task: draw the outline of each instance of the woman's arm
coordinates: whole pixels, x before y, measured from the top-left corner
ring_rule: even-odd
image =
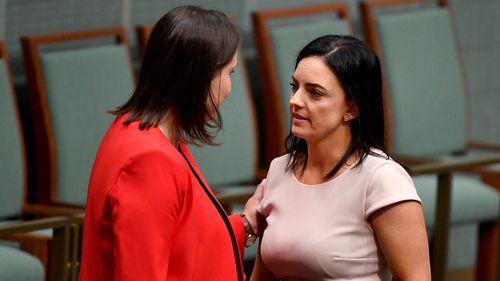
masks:
[[[176,226],[182,203],[183,191],[186,187],[188,171],[182,172],[182,167],[165,154],[160,152],[151,151],[131,158],[123,168],[110,196],[110,203],[113,207],[113,228],[115,253],[113,258],[115,262],[115,281],[125,281],[148,280],[153,281],[168,280],[168,272],[171,250],[175,235]],[[102,246],[110,247],[106,244]]]
[[[392,273],[394,280],[431,281],[431,275],[429,257],[428,243],[423,212],[420,203],[413,201],[404,201],[383,208],[377,211],[370,216],[369,220],[374,230],[377,241]]]

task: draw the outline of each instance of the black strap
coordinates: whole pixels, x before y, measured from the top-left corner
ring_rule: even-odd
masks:
[[[216,208],[222,218],[229,233],[231,239],[237,272],[238,278],[239,281],[243,281],[244,280],[242,271],[241,264],[240,256],[238,246],[233,229],[225,211],[214,196],[208,189],[194,169],[189,161],[180,148],[178,148],[180,153],[186,161],[192,172],[213,204]]]

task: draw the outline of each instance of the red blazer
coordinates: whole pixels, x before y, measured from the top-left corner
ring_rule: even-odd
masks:
[[[241,268],[241,258],[243,251],[244,229],[241,219],[237,214],[229,217],[238,244],[238,262],[236,262],[230,236],[221,216],[191,171],[186,161],[158,128],[154,127],[142,131],[138,129],[138,122],[134,122],[128,126],[122,124],[124,116],[114,121],[102,141],[94,163],[89,185],[84,228],[82,258],[79,281],[105,281],[118,280],[122,281],[213,280],[237,280],[237,267]],[[181,143],[180,147],[193,167],[204,181],[186,145]]]

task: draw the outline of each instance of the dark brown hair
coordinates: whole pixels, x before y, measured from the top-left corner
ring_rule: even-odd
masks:
[[[231,60],[235,54],[239,43],[239,34],[236,28],[224,14],[215,10],[208,10],[193,6],[182,6],[173,9],[163,16],[154,26],[146,46],[138,83],[132,97],[123,105],[111,112],[118,115],[130,113],[123,123],[127,125],[134,121],[139,120],[139,129],[146,129],[158,125],[169,112],[173,117],[176,131],[189,143],[202,144],[212,144],[216,133],[222,128],[222,121],[219,111],[216,109],[216,119],[207,122],[207,117],[210,113],[207,104],[207,100],[211,101],[213,107],[217,108],[210,92],[212,80]]]

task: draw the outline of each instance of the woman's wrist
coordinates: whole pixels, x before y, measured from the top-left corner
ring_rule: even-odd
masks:
[[[245,247],[249,247],[253,245],[255,242],[257,238],[257,236],[254,232],[252,228],[250,223],[246,217],[245,214],[240,214],[240,215],[242,219],[245,232]]]

